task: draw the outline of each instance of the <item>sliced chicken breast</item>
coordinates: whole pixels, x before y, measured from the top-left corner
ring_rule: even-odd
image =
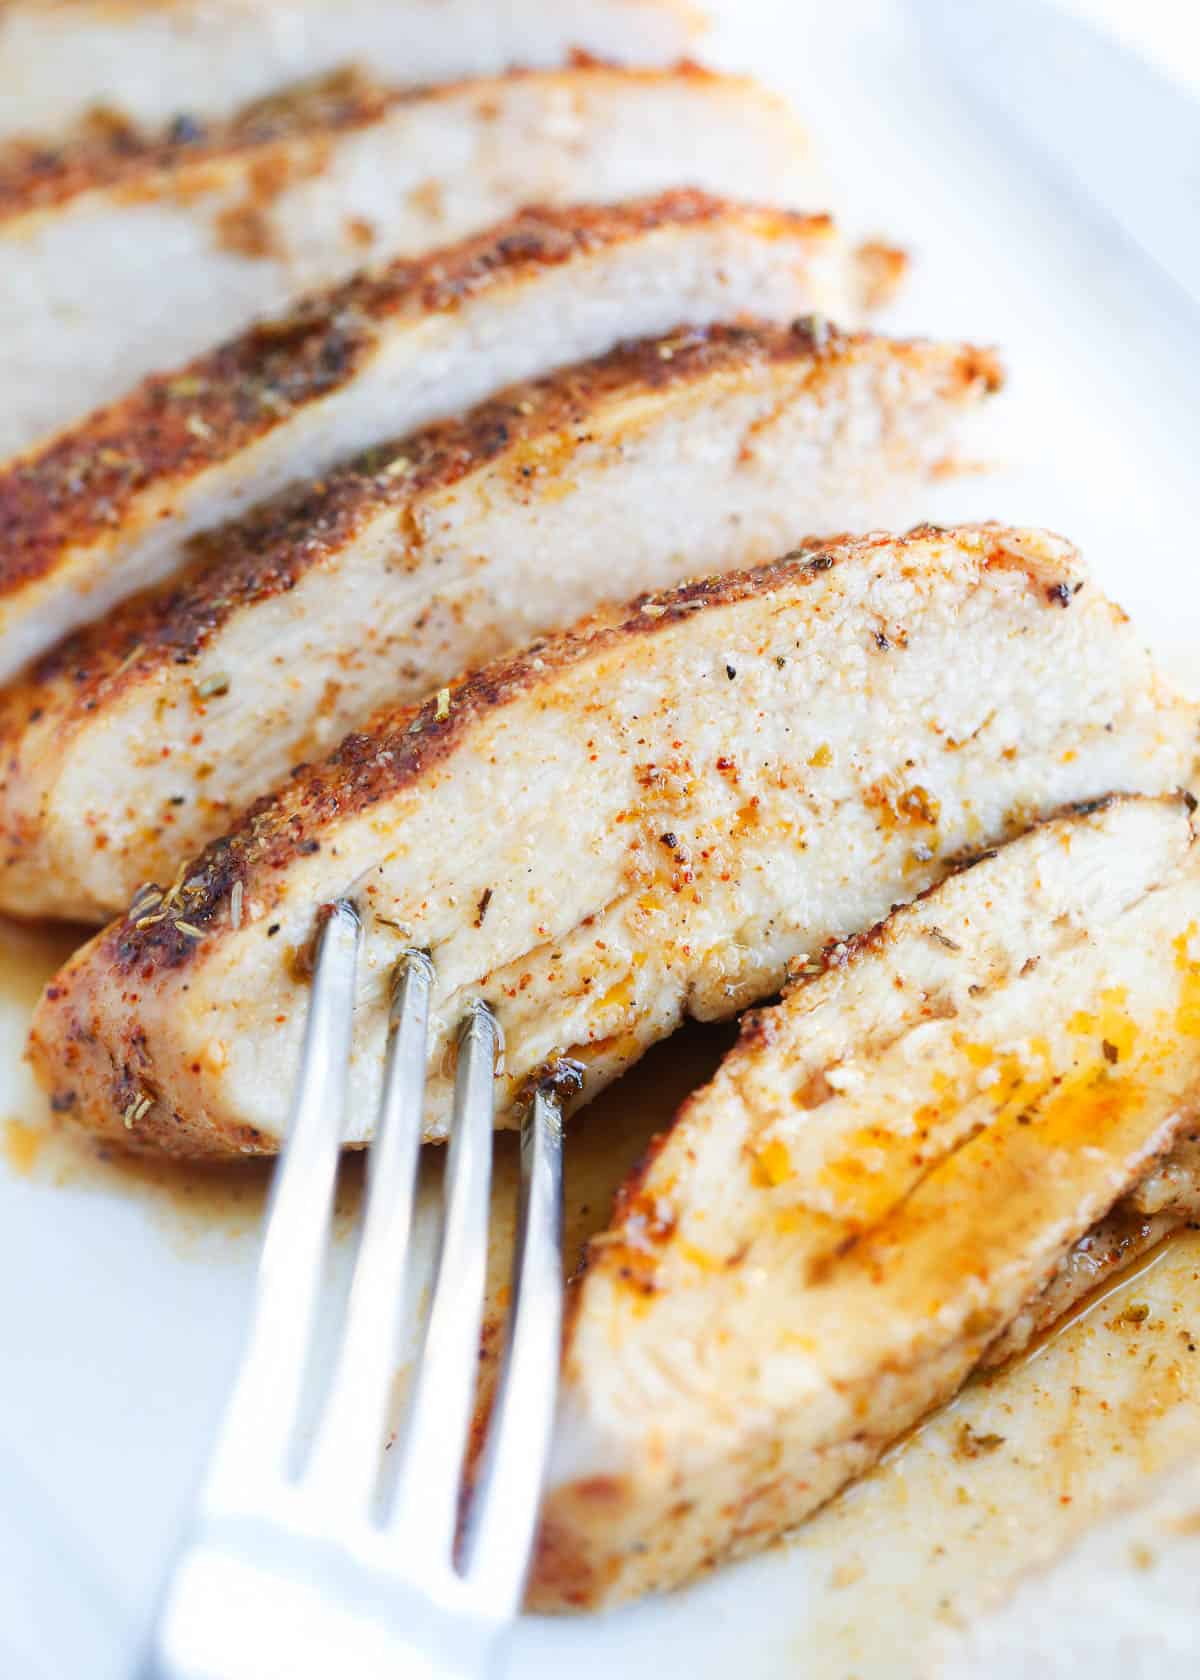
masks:
[[[682,191],[607,209],[524,212],[488,234],[310,299],[292,315],[259,326],[189,365],[150,379],[121,402],[100,411],[0,472],[0,679],[122,599],[181,568],[192,534],[236,517],[251,505],[383,441],[469,406],[509,384],[606,351],[620,340],[744,315],[781,322],[843,301],[841,248],[829,221],[739,206]]]
[[[193,855],[302,759],[322,755],[380,706],[422,699],[441,683],[614,597],[768,559],[810,530],[910,521],[920,484],[953,451],[965,412],[1001,382],[995,358],[970,348],[842,336],[811,317],[793,327],[697,328],[619,348],[607,357],[511,389],[458,420],[440,423],[207,537],[186,575],[60,645],[0,698],[0,905],[19,914],[60,914],[103,921],[127,905],[139,882],[169,879],[180,856]]]
[[[590,1096],[685,1018],[724,1018],[778,988],[789,962],[836,934],[861,928],[944,873],[956,854],[1002,839],[1046,811],[1110,786],[1169,790],[1192,773],[1196,714],[1161,684],[1123,616],[1086,582],[1071,546],[1040,533],[979,527],[832,542],[762,569],[689,585],[597,617],[442,690],[423,706],[384,714],[325,761],[300,771],[162,889],[148,889],[56,977],[36,1014],[31,1055],[57,1106],[132,1146],[211,1154],[273,1149],[283,1129],[308,998],[308,959],[321,905],[342,894],[358,904],[365,931],[350,1106],[357,1142],[369,1135],[380,1078],[389,975],[407,947],[428,948],[436,970],[427,1135],[445,1136],[454,1027],[473,997],[494,1003],[507,1042],[497,1120],[512,1125],[528,1080],[565,1059],[579,1065]]]
[[[864,936],[831,946],[779,1005],[752,1018],[712,1083],[692,1098],[620,1196],[610,1228],[590,1246],[569,1321],[558,1427],[534,1598],[540,1604],[604,1605],[685,1580],[708,1563],[758,1548],[812,1511],[955,1388],[1069,1249],[1200,1115],[1200,861],[1185,799],[1124,799],[1052,821],[954,877]]]
[[[17,135],[60,136],[96,108],[133,126],[157,127],[177,118],[201,123],[230,117],[241,106],[284,86],[355,65],[400,84],[415,86],[497,74],[513,68],[550,68],[581,52],[616,62],[666,66],[687,52],[701,29],[700,15],[682,0],[511,0],[316,0],[107,0],[74,0],[69,4],[48,4],[43,0],[7,0],[0,12],[0,141]]]
[[[825,204],[803,136],[785,104],[749,81],[687,69],[662,74],[588,66],[412,91],[340,82],[250,110],[231,125],[146,145],[126,137],[0,160],[0,332],[6,355],[0,454],[8,454],[121,393],[148,373],[184,361],[312,289],[339,282],[361,268],[461,240],[529,204],[603,203],[683,185],[733,193],[752,187],[765,201],[804,207]]]

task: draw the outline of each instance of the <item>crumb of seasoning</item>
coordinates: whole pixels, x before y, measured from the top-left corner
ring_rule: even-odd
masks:
[[[978,1433],[965,1421],[958,1430],[955,1441],[955,1456],[972,1459],[993,1452],[1004,1443],[1005,1437],[996,1433]]]
[[[125,1129],[132,1130],[133,1126],[141,1121],[152,1106],[154,1099],[144,1093],[138,1097],[133,1098],[127,1106],[123,1114],[123,1122]]]
[[[168,141],[174,145],[185,145],[192,144],[204,138],[205,130],[203,123],[188,113],[183,112],[173,118],[168,129]]]
[[[478,901],[475,924],[476,928],[481,927],[493,897],[493,888],[487,887]]]
[[[270,925],[267,930],[267,936],[272,937],[279,933],[281,927],[281,923],[275,922]]]
[[[827,317],[819,313],[812,313],[797,320],[794,327],[797,332],[810,338],[814,350],[824,349],[831,338],[831,326]]]
[[[227,673],[221,672],[209,676],[196,686],[195,693],[198,700],[202,701],[228,693],[230,688],[230,678]]]
[[[151,882],[146,882],[139,886],[132,899],[128,913],[131,919],[162,904],[163,896],[161,889]]]
[[[726,664],[725,669],[728,680],[732,681],[736,678],[737,674],[736,668],[730,664]]]
[[[1148,1304],[1141,1302],[1134,1302],[1127,1305],[1113,1320],[1114,1325],[1140,1326],[1148,1320],[1150,1311]]]
[[[144,651],[144,644],[138,641],[121,662],[114,674],[114,678],[121,676],[136,663]]]
[[[936,926],[930,926],[927,930],[930,937],[939,945],[946,949],[956,953],[961,951],[961,945],[945,934],[943,930]]]
[[[1057,584],[1048,587],[1046,591],[1047,598],[1051,604],[1057,604],[1065,608],[1070,606],[1074,596],[1082,589],[1082,582],[1077,582],[1073,586],[1062,580]]]
[[[451,707],[450,688],[444,687],[438,691],[436,700],[435,721],[442,721],[449,716]]]

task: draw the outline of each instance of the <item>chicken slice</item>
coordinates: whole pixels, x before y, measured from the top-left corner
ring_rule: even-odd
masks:
[[[426,1135],[445,1136],[453,1030],[469,1000],[481,995],[495,1006],[507,1042],[497,1121],[514,1124],[527,1081],[564,1060],[579,1064],[590,1096],[688,1017],[721,1019],[779,988],[789,962],[840,932],[860,929],[943,874],[961,849],[996,842],[1056,806],[1115,786],[1155,792],[1176,787],[1193,771],[1197,717],[1160,682],[1125,617],[1089,585],[1069,544],[1037,532],[971,527],[829,543],[754,571],[698,582],[602,615],[442,690],[422,707],[388,712],[322,762],[302,769],[162,890],[150,890],[58,974],[36,1014],[31,1054],[58,1107],[131,1145],[190,1153],[271,1150],[283,1129],[308,998],[308,954],[322,903],[352,894],[366,929],[351,1081],[354,1142],[366,1140],[379,1087],[389,976],[406,947],[430,949],[436,973]]]
[[[0,159],[0,335],[6,347],[0,457],[122,394],[149,372],[182,362],[312,289],[338,283],[363,267],[418,254],[479,232],[528,204],[604,203],[683,185],[736,194],[749,184],[764,201],[803,207],[825,203],[804,138],[786,104],[747,80],[688,69],[659,73],[584,66],[422,90],[384,90],[349,79],[251,110],[227,127],[145,144],[127,137]]]
[[[686,53],[700,31],[700,16],[682,0],[572,0],[568,6],[538,0],[317,0],[175,0],[166,8],[157,0],[76,0],[70,5],[46,5],[43,0],[8,0],[0,13],[0,140],[19,135],[60,136],[95,109],[132,126],[158,127],[174,119],[196,124],[230,117],[238,107],[294,83],[355,65],[409,87],[501,73],[514,68],[550,68],[581,52],[616,62],[666,66]]]
[[[918,486],[952,449],[965,412],[1001,381],[994,358],[974,349],[841,335],[810,319],[792,327],[695,328],[620,348],[606,357],[509,390],[466,415],[376,451],[334,477],[209,535],[185,577],[62,643],[0,699],[0,905],[14,912],[106,920],[126,905],[140,881],[169,879],[179,858],[198,851],[302,759],[323,754],[380,706],[422,699],[441,683],[614,597],[768,559],[808,531],[911,520]]]
[[[0,472],[0,679],[121,599],[180,569],[192,534],[237,516],[251,505],[388,438],[470,406],[509,384],[606,351],[620,340],[752,313],[778,323],[839,302],[840,246],[828,220],[753,209],[690,192],[677,192],[608,209],[525,212],[478,238],[313,298],[292,315],[267,323],[171,374],[152,377],[123,401],[97,413]]]
[[[1200,851],[1185,798],[1117,800],[1051,821],[947,881],[865,935],[831,947],[779,1006],[752,1017],[713,1082],[690,1100],[620,1196],[610,1228],[590,1246],[569,1319],[559,1420],[534,1598],[542,1604],[604,1605],[685,1580],[708,1562],[754,1550],[812,1511],[959,1384],[1079,1236],[1098,1221],[1200,1113]]]

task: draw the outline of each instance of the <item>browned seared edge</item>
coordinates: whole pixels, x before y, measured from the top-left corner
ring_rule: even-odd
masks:
[[[251,166],[261,175],[260,189],[269,196],[286,186],[294,168],[302,175],[315,167],[313,158],[296,161],[288,156],[289,143],[303,140],[321,165],[324,150],[336,135],[370,125],[405,103],[448,101],[475,91],[482,117],[494,114],[497,86],[517,78],[551,83],[564,78],[610,78],[634,85],[687,79],[744,87],[746,79],[709,71],[688,59],[664,71],[619,67],[577,52],[566,70],[514,70],[503,78],[471,78],[435,86],[384,87],[356,68],[348,68],[301,83],[249,104],[226,121],[206,121],[181,112],[163,131],[144,131],[113,110],[93,110],[63,142],[46,143],[35,137],[15,139],[0,146],[0,220],[61,205],[82,192],[123,187],[130,202],[159,195],[164,189],[197,192],[206,190],[206,165],[218,182],[220,165],[234,155],[258,152]],[[190,172],[186,189],[177,180],[184,171]]]
[[[386,320],[452,311],[486,290],[659,229],[737,217],[750,229],[817,235],[830,226],[828,217],[743,207],[696,190],[677,190],[611,207],[531,208],[518,213],[487,233],[312,295],[283,317],[266,321],[170,374],[150,376],[122,400],[97,411],[0,473],[0,597],[47,573],[62,549],[98,539],[115,527],[146,488],[185,482],[236,454],[289,419],[294,411],[348,383],[374,351],[379,329]]]
[[[723,372],[748,374],[769,364],[812,364],[809,382],[816,393],[823,376],[859,355],[871,355],[884,343],[890,356],[919,358],[937,348],[918,341],[882,341],[869,334],[844,334],[815,316],[782,327],[761,324],[680,329],[667,336],[623,344],[600,358],[511,388],[460,417],[434,424],[404,439],[374,448],[322,481],[287,492],[240,521],[194,539],[187,571],[62,641],[0,698],[0,747],[19,738],[55,689],[81,719],[160,668],[192,664],[231,615],[293,587],[306,572],[342,549],[363,525],[388,507],[408,505],[418,495],[450,487],[465,475],[524,445],[577,427],[580,442],[606,402],[702,382]],[[990,392],[1001,386],[1003,372],[993,353],[967,346],[948,356],[941,376],[950,398],[980,386]]]
[[[271,879],[294,858],[319,852],[327,831],[410,787],[451,755],[490,714],[551,683],[556,674],[646,636],[655,635],[701,611],[714,610],[808,584],[837,565],[885,552],[898,557],[936,536],[986,543],[979,562],[985,568],[1023,571],[1050,608],[1068,607],[1073,597],[1045,584],[1045,573],[1006,544],[1007,527],[988,524],[948,531],[922,525],[904,536],[830,537],[753,570],[692,581],[609,612],[600,611],[568,630],[537,639],[516,654],[467,675],[422,704],[383,711],[363,731],[349,734],[332,754],[319,763],[299,766],[282,788],[252,804],[239,826],[181,866],[162,915],[161,893],[140,891],[129,913],[100,934],[92,962],[111,962],[116,973],[149,981],[156,972],[183,968],[197,961],[202,946],[177,924],[204,931],[219,923],[228,930],[228,902],[235,883],[242,881],[268,908],[277,898]]]

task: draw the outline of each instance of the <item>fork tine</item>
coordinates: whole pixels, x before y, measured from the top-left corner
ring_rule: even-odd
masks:
[[[287,1476],[329,1233],[343,1130],[347,1071],[350,1054],[360,921],[352,904],[344,900],[333,904],[318,935],[312,990],[299,1075],[288,1128],[273,1181],[249,1341],[209,1481],[209,1500],[226,1493],[239,1502],[266,1477]]]
[[[344,1340],[306,1479],[346,1513],[368,1510],[379,1469],[379,1457],[394,1367],[398,1315],[408,1251],[419,1156],[429,1005],[434,971],[428,957],[415,949],[403,958],[393,987],[389,1038],[379,1121],[368,1164],[368,1186],[361,1241],[349,1298]]]
[[[558,1096],[540,1089],[524,1118],[521,1140],[521,1187],[512,1295],[504,1357],[463,1548],[462,1572],[469,1585],[478,1589],[498,1614],[509,1615],[518,1608],[532,1546],[554,1414],[562,1323],[562,1115]]]
[[[428,1322],[403,1440],[394,1501],[387,1525],[395,1537],[413,1547],[419,1564],[436,1569],[452,1565],[462,1466],[473,1405],[486,1269],[492,1143],[493,1087],[498,1036],[495,1020],[487,1006],[477,1002],[465,1020],[460,1036],[452,1127],[446,1169],[444,1221]]]

